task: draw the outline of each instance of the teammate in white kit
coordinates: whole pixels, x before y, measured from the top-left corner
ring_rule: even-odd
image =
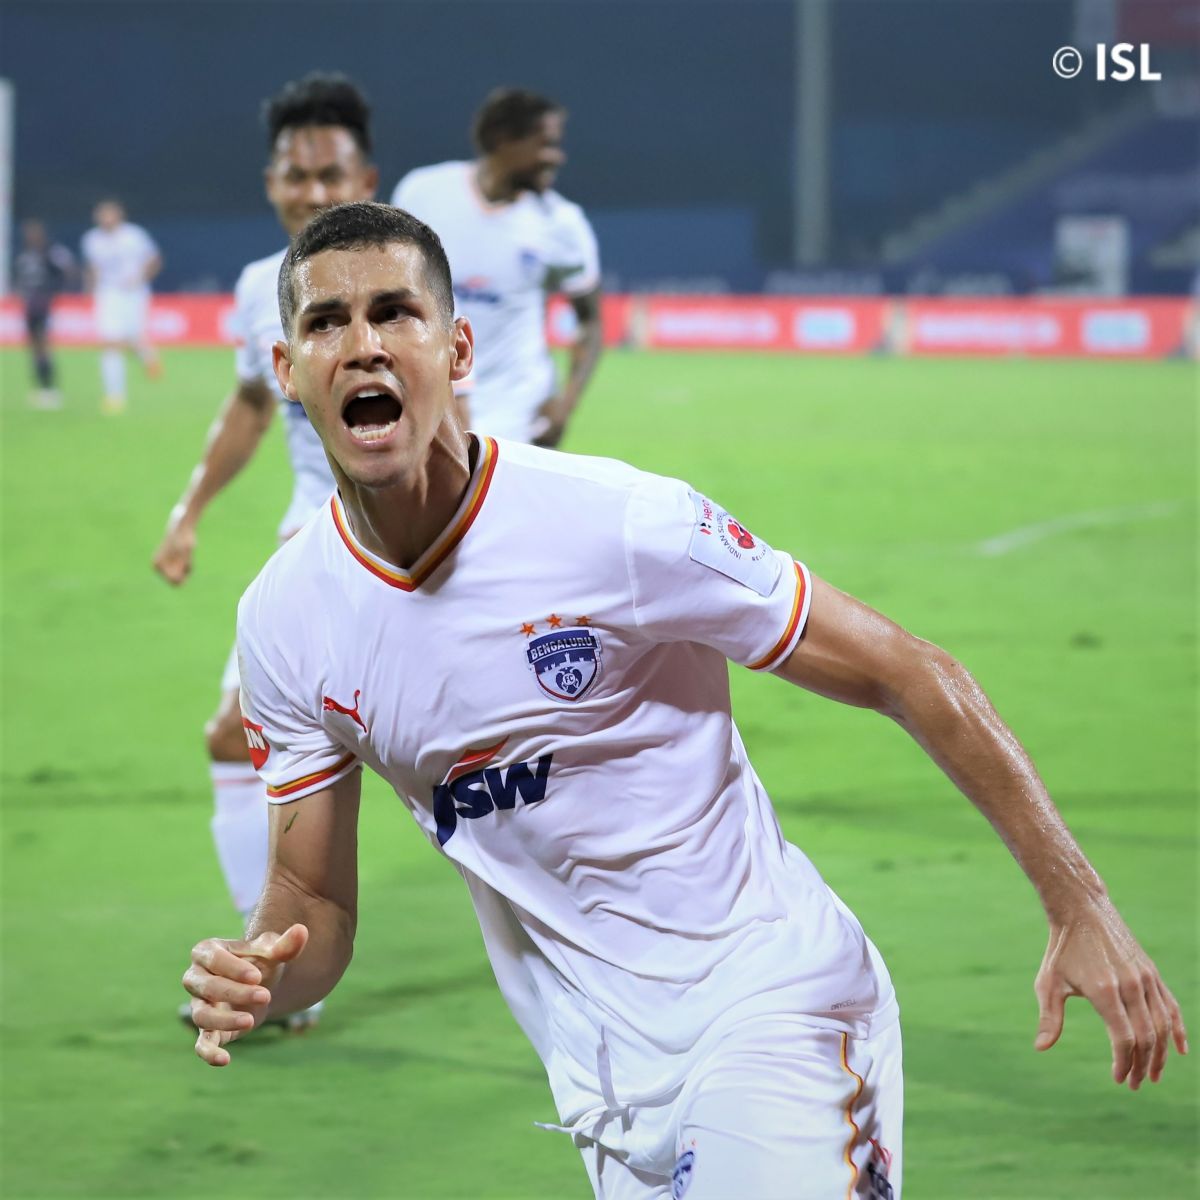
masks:
[[[111,415],[121,414],[126,408],[126,377],[124,353],[129,350],[137,355],[152,378],[160,372],[160,361],[147,333],[152,280],[162,268],[162,259],[155,242],[143,228],[126,220],[122,204],[114,199],[101,200],[92,214],[96,224],[81,239],[86,285],[94,294],[96,327],[101,346],[102,412]]]
[[[403,211],[361,203],[332,210],[304,229],[285,258],[279,290],[286,338],[274,355],[284,394],[303,402],[329,454],[339,493],[267,564],[238,609],[245,731],[272,800],[269,880],[243,939],[200,941],[185,976],[204,1061],[226,1066],[229,1042],[271,1014],[311,1003],[332,988],[350,960],[356,919],[356,830],[362,764],[382,775],[468,884],[500,989],[545,1065],[563,1129],[580,1146],[595,1193],[607,1200],[896,1198],[900,1195],[902,1090],[898,1013],[887,971],[857,922],[799,850],[785,841],[731,719],[726,658],[899,721],[994,825],[1039,893],[1051,930],[1038,980],[1040,1049],[1058,1039],[1067,995],[1085,995],[1104,1017],[1113,1046],[1113,1077],[1134,1087],[1161,1075],[1169,1041],[1186,1051],[1179,1009],[1057,814],[1032,764],[963,666],[764,545],[728,513],[682,484],[628,467],[465,434],[453,414],[453,388],[473,364],[470,322],[454,318],[449,271],[435,234]]]
[[[516,88],[493,91],[474,119],[473,136],[481,156],[472,162],[454,161],[412,170],[395,188],[391,203],[414,214],[437,230],[452,267],[457,311],[471,321],[476,341],[475,368],[458,393],[462,424],[482,433],[555,447],[592,374],[602,347],[599,256],[595,237],[583,210],[551,188],[566,157],[561,146],[567,112],[549,98]],[[545,299],[550,292],[564,292],[574,308],[576,328],[567,375],[560,387],[545,335]]]
[[[244,268],[235,288],[235,322],[240,342],[235,357],[236,386],[215,419],[201,460],[170,515],[165,535],[154,557],[154,566],[169,583],[182,584],[191,570],[197,526],[206,507],[252,458],[277,409],[281,410],[294,479],[292,498],[277,531],[282,540],[290,536],[329,497],[334,485],[324,450],[301,405],[289,403],[278,390],[271,363],[271,347],[281,336],[276,286],[283,249]],[[266,196],[290,238],[316,213],[334,204],[373,197],[378,175],[370,160],[370,109],[358,89],[344,76],[315,74],[285,86],[264,108],[271,156],[264,174]],[[210,760],[215,802],[212,830],[220,864],[237,910],[248,914],[262,887],[267,860],[267,806],[263,786],[250,762],[240,718],[236,653],[231,652],[222,680],[220,704],[204,730]]]

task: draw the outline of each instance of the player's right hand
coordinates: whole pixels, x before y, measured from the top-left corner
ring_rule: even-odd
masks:
[[[1048,946],[1035,983],[1040,1013],[1035,1049],[1046,1050],[1055,1044],[1062,1032],[1066,998],[1081,995],[1091,1003],[1105,1023],[1112,1047],[1112,1078],[1136,1091],[1147,1077],[1153,1083],[1160,1081],[1171,1044],[1181,1056],[1188,1053],[1187,1035],[1179,1005],[1151,961],[1106,896],[1080,905],[1069,918],[1052,924]]]
[[[196,541],[195,528],[183,519],[183,513],[175,509],[171,514],[162,540],[153,558],[153,567],[166,581],[174,586],[182,584],[190,572]]]
[[[271,992],[286,962],[293,960],[304,950],[309,935],[306,926],[295,923],[283,933],[264,932],[249,940],[207,938],[193,946],[190,965],[182,978],[183,987],[192,995],[192,1020],[200,1031],[195,1047],[196,1054],[211,1066],[226,1066],[230,1061],[229,1052],[224,1048],[229,1042],[256,1027],[266,1017],[271,1000]]]

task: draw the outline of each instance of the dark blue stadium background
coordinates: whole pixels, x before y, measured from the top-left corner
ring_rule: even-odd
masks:
[[[315,68],[344,70],[361,83],[375,107],[382,196],[412,166],[471,154],[467,131],[471,113],[491,86],[518,84],[546,91],[569,106],[568,163],[560,190],[586,207],[600,235],[610,282],[628,288],[710,279],[721,288],[759,291],[770,271],[791,263],[796,6],[788,0],[576,0],[572,2],[127,3],[6,0],[0,17],[0,70],[17,88],[15,213],[44,217],[60,237],[77,239],[96,197],[115,192],[165,248],[164,289],[227,289],[243,263],[276,247],[281,235],[263,200],[259,175],[265,152],[257,108],[282,82]],[[881,238],[949,195],[1018,161],[1104,110],[1129,101],[1129,88],[1056,78],[1048,64],[1054,49],[1071,40],[1072,0],[834,0],[832,14],[831,265],[851,272],[875,266]]]

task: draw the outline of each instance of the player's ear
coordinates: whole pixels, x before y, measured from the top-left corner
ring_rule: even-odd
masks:
[[[453,382],[461,381],[470,373],[473,363],[474,335],[469,320],[465,317],[455,318],[451,331],[451,368],[450,377]]]
[[[272,359],[274,372],[280,388],[283,393],[288,400],[295,403],[299,403],[299,397],[292,380],[292,365],[287,342],[281,340],[274,343],[272,349]]]
[[[379,176],[378,168],[373,164],[368,164],[364,169],[363,176],[363,181],[366,200],[374,200],[378,188]]]

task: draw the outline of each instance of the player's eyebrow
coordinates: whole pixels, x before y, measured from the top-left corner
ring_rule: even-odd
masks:
[[[348,301],[341,297],[332,297],[327,299],[314,300],[303,306],[298,315],[299,319],[309,319],[314,317],[347,311],[350,306]],[[396,288],[373,293],[368,300],[371,308],[389,304],[410,304],[420,299],[420,293],[411,288]]]
[[[372,294],[370,302],[372,306],[391,303],[411,303],[419,298],[419,293],[412,289],[406,288],[398,288]]]
[[[322,300],[316,300],[308,303],[300,310],[299,317],[304,318],[335,312],[344,311],[349,307],[344,299],[336,297]]]

